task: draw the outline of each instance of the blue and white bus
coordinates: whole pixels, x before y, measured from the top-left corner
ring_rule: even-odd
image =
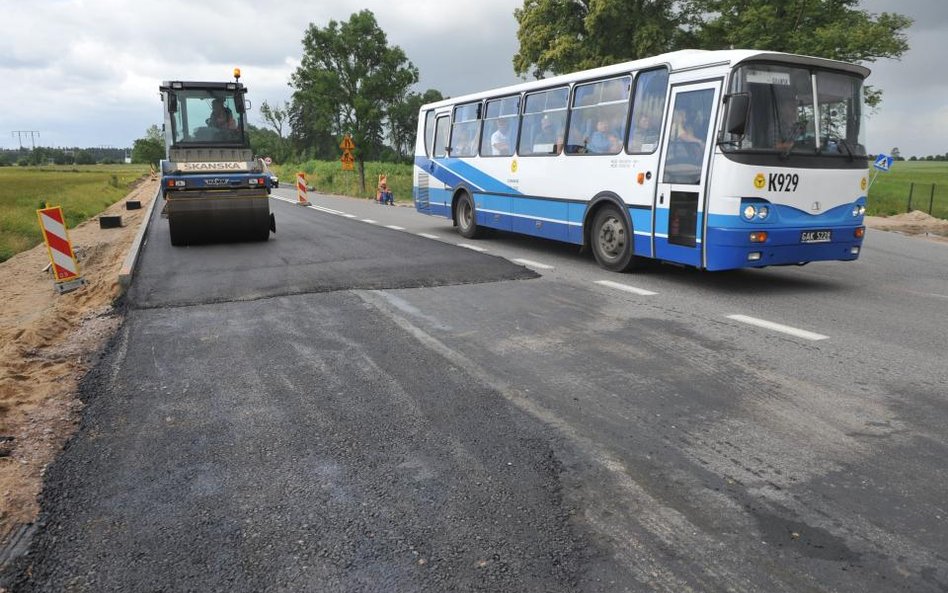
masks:
[[[413,197],[418,212],[450,218],[464,237],[476,237],[485,227],[574,243],[591,249],[601,267],[622,272],[646,257],[714,270],[858,259],[863,239],[868,172],[864,135],[863,82],[870,70],[861,66],[819,58],[756,50],[683,51],[462,96],[426,105],[420,109],[414,164]]]

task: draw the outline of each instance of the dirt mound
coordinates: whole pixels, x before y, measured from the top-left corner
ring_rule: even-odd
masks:
[[[880,217],[868,216],[865,220],[868,227],[881,230],[900,232],[904,234],[922,236],[940,240],[948,240],[948,220],[936,218],[922,211],[916,210],[911,212],[887,217]]]
[[[87,284],[78,290],[58,296],[52,276],[43,269],[50,263],[44,244],[0,263],[0,300],[3,304],[3,314],[0,318],[0,543],[15,525],[33,520],[38,510],[37,499],[46,465],[51,462],[78,424],[82,404],[75,398],[78,382],[95,361],[104,344],[114,333],[121,321],[112,305],[121,292],[117,276],[157,190],[158,178],[151,177],[136,183],[126,199],[142,201],[143,209],[125,210],[125,199],[118,202],[101,214],[122,215],[123,227],[101,230],[96,217],[69,230],[70,239],[80,258],[80,271]]]

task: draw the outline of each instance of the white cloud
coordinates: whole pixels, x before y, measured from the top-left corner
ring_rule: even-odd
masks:
[[[331,19],[343,22],[362,8],[372,10],[391,44],[400,46],[420,71],[419,91],[433,87],[451,96],[518,82],[511,64],[517,45],[513,10],[523,3],[515,0],[444,1],[341,0],[316,3],[300,0],[267,3],[247,0],[65,0],[0,0],[5,27],[0,40],[0,78],[5,82],[0,98],[0,147],[16,146],[12,130],[39,130],[42,145],[130,146],[149,126],[162,120],[157,88],[162,80],[228,80],[235,65],[241,67],[253,106],[289,100],[292,91],[287,84],[301,57],[303,33],[311,22],[322,28]],[[869,149],[876,153],[898,145],[905,155],[948,151],[939,130],[945,132],[943,98],[948,95],[948,84],[941,68],[944,32],[948,29],[948,6],[941,0],[920,0],[893,6],[886,0],[865,0],[861,6],[870,12],[895,11],[917,18],[909,34],[911,49],[901,62],[882,60],[873,64],[870,82],[885,91],[882,108],[868,122]],[[254,108],[250,121],[261,123]]]

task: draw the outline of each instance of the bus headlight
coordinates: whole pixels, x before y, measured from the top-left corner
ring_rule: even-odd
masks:
[[[852,215],[856,217],[864,215],[866,210],[865,205],[857,204],[853,206]]]
[[[750,221],[754,219],[757,214],[757,209],[752,205],[749,204],[743,208],[743,216],[746,220]]]
[[[769,208],[765,205],[759,207],[757,213],[757,217],[761,220],[766,219],[769,214]]]

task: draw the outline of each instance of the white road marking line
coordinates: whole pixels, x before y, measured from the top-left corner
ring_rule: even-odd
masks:
[[[513,262],[518,263],[527,267],[541,269],[550,270],[554,269],[554,266],[544,264],[530,260],[517,258],[512,260]]]
[[[387,226],[385,227],[393,230],[404,231],[405,229],[406,228],[394,225],[384,225]]]
[[[650,296],[658,294],[655,292],[635,287],[624,284],[606,280],[595,281],[596,284],[635,294],[642,296]]]
[[[420,236],[431,239],[436,240],[440,240],[440,237],[436,235],[425,233],[416,233]]]
[[[324,207],[325,206],[317,206],[315,205],[311,208],[329,213],[339,215],[343,215],[344,213],[340,211]]]
[[[488,251],[484,248],[477,246],[468,244],[460,243],[457,246],[473,250],[479,252],[485,252]]]
[[[357,216],[352,214],[346,213],[342,213],[342,217],[343,216],[347,218],[357,218]]]
[[[377,221],[370,219],[362,219],[362,221],[367,223],[374,224],[378,224]]]
[[[828,336],[804,330],[781,324],[743,315],[728,315],[727,318],[737,321],[763,328],[784,333],[790,335],[801,338],[814,341],[828,339]]]

